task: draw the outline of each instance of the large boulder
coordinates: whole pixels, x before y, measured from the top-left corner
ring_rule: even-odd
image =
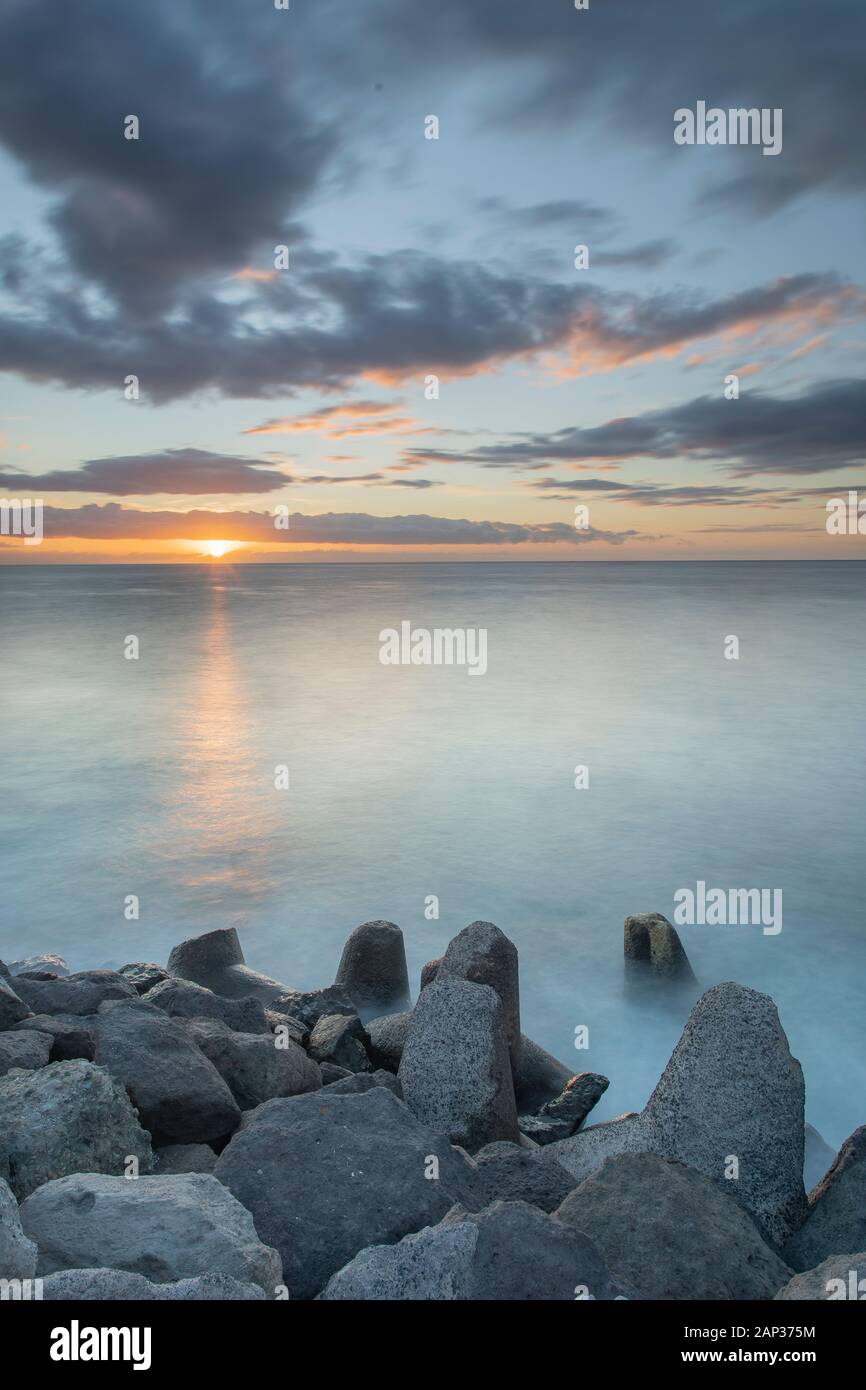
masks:
[[[133,1000],[113,1004],[101,1010],[95,1021],[96,1061],[104,1065],[126,1088],[144,1124],[158,1142],[169,1143],[207,1142],[227,1137],[241,1120],[239,1109],[225,1081],[189,1035],[183,1023],[137,997]]]
[[[188,1144],[184,1145],[166,1145],[154,1152],[154,1172],[158,1175],[167,1175],[202,1172],[212,1173],[216,1163],[217,1155],[209,1146],[201,1144]]]
[[[61,1015],[38,1014],[29,1016],[15,1025],[13,1031],[32,1031],[50,1038],[50,1062],[81,1059],[92,1061],[95,1053],[95,1043],[92,1020],[74,1015]]]
[[[47,1034],[31,1031],[19,1031],[15,1029],[0,1033],[0,1077],[13,1069],[35,1070],[47,1065],[50,1059],[52,1040]]]
[[[45,1182],[76,1172],[124,1173],[129,1157],[138,1158],[140,1171],[149,1172],[153,1162],[149,1136],[142,1129],[125,1090],[103,1069],[84,1060],[57,1063],[32,1072],[13,1072],[0,1080],[0,1176],[6,1176],[19,1201]]]
[[[0,1031],[8,1029],[12,1027],[21,1020],[26,1018],[32,1011],[22,995],[14,990],[8,982],[7,977],[0,977]]]
[[[621,1295],[596,1247],[586,1236],[526,1202],[497,1202],[475,1214],[457,1209],[436,1226],[407,1236],[395,1245],[373,1247],[360,1252],[349,1264],[332,1277],[321,1296],[322,1300],[409,1301],[572,1301],[578,1299],[611,1300]]]
[[[368,1037],[367,1051],[373,1066],[397,1073],[408,1033],[411,1016],[410,1010],[369,1020],[366,1025]]]
[[[39,1251],[37,1271],[42,1276],[62,1270],[108,1268],[140,1274],[158,1284],[211,1273],[225,1274],[244,1283],[256,1283],[271,1297],[282,1282],[279,1255],[260,1240],[250,1214],[213,1175],[205,1174],[142,1177],[135,1179],[80,1173],[43,1185],[21,1205],[21,1223],[25,1234],[35,1241]]]
[[[834,1254],[813,1269],[796,1274],[775,1296],[776,1301],[838,1301],[842,1300],[863,1301],[866,1297],[866,1250],[851,1254]]]
[[[843,1251],[866,1248],[866,1126],[861,1126],[846,1140],[829,1170],[810,1194],[806,1217],[801,1227],[791,1235],[784,1248],[784,1257],[793,1269],[800,1271],[811,1269],[829,1257]]]
[[[84,1016],[95,1014],[104,1001],[138,997],[134,985],[122,975],[110,970],[93,970],[80,972],[61,978],[34,979],[18,976],[15,980],[15,990],[35,1014],[58,1014]]]
[[[90,1301],[264,1301],[267,1295],[259,1285],[242,1282],[228,1275],[210,1273],[169,1283],[155,1283],[141,1275],[119,1269],[71,1269],[46,1276],[42,1282],[42,1300],[74,1303]]]
[[[450,1145],[445,1137],[419,1122],[387,1088],[374,1086],[364,1095],[334,1095],[330,1089],[290,1099],[270,1101],[253,1112],[219,1157],[214,1174],[251,1211],[260,1237],[281,1252],[285,1282],[292,1298],[311,1298],[322,1289],[329,1277],[369,1244],[396,1241],[409,1232],[439,1221],[456,1201],[468,1206],[479,1205],[477,1172],[469,1160]]]
[[[279,1047],[273,1036],[237,1032],[216,1018],[188,1019],[186,1026],[189,1034],[226,1083],[241,1110],[247,1110],[275,1097],[287,1097],[319,1089],[321,1085],[320,1068],[297,1044],[287,1038],[281,1041]]]
[[[513,1070],[515,1092],[519,1113],[534,1114],[547,1103],[558,1098],[575,1073],[527,1036],[522,1035],[519,1055]]]
[[[537,1115],[521,1116],[519,1122],[521,1133],[542,1145],[566,1138],[577,1131],[609,1086],[609,1080],[599,1073],[584,1072],[570,1078],[560,1096],[542,1106]]]
[[[59,977],[69,976],[70,970],[64,957],[54,953],[43,953],[24,958],[11,963],[9,969],[12,976],[33,972],[47,972]]]
[[[180,979],[169,978],[158,983],[142,995],[146,1002],[161,1009],[172,1017],[217,1019],[232,1029],[245,1033],[266,1034],[269,1030],[264,1006],[259,998],[249,997],[237,999],[222,996],[203,986]]]
[[[474,921],[450,941],[438,970],[436,980],[440,982],[447,978],[455,978],[489,986],[497,993],[502,1003],[506,1037],[514,1066],[518,1063],[521,1039],[520,1026],[518,953],[514,945],[495,924],[483,921]]]
[[[661,914],[657,913],[632,914],[624,920],[624,955],[627,967],[639,972],[648,971],[654,976],[681,983],[696,983],[696,978],[675,927]]]
[[[191,938],[174,947],[167,962],[167,968],[170,975],[199,984],[218,994],[234,999],[252,995],[265,1003],[289,992],[289,987],[246,966],[236,928],[225,928]]]
[[[503,1141],[488,1144],[475,1154],[475,1159],[489,1202],[498,1200],[527,1202],[549,1213],[557,1209],[575,1186],[575,1180],[567,1170],[555,1162],[541,1163],[535,1154],[516,1144]]]
[[[560,1220],[592,1238],[611,1271],[648,1300],[769,1300],[791,1274],[739,1204],[701,1173],[648,1152],[612,1157],[567,1197],[557,1212]]]
[[[382,1070],[378,1070],[371,1072],[363,1072],[349,1075],[328,1083],[329,1093],[345,1095],[350,1094],[363,1094],[375,1086],[384,1086],[400,1099],[402,1099],[402,1090],[396,1077],[390,1072]]]
[[[31,1280],[35,1277],[37,1262],[37,1249],[35,1244],[25,1236],[21,1225],[18,1204],[6,1180],[0,1179],[0,1280]]]
[[[121,967],[119,973],[129,980],[135,987],[139,995],[143,995],[160,983],[170,978],[166,969],[158,964],[147,962],[133,962]]]
[[[366,1047],[369,1037],[358,1015],[335,1014],[321,1016],[312,1031],[308,1044],[309,1057],[321,1064],[328,1063],[342,1067],[354,1073],[372,1070]]]
[[[543,1150],[581,1181],[599,1169],[605,1159],[622,1153],[647,1151],[675,1159],[714,1180],[750,1213],[765,1236],[779,1247],[801,1223],[806,1207],[802,1178],[804,1138],[804,1088],[801,1067],[791,1054],[772,999],[738,984],[726,983],[707,990],[692,1010],[681,1037],[643,1113],[581,1130],[570,1138],[549,1145]],[[739,1177],[727,1182],[726,1174],[737,1169]]]
[[[356,928],[348,938],[344,947],[334,983],[348,994],[363,1019],[404,1011],[410,1004],[409,984],[403,935],[399,927],[387,921],[370,921]]]
[[[358,1011],[344,987],[332,985],[320,989],[309,991],[293,991],[274,999],[271,1005],[273,1011],[293,1017],[310,1032],[322,1016],[340,1014],[353,1015]]]
[[[449,1135],[453,1142],[472,1152],[495,1140],[517,1140],[517,1116],[503,1006],[499,995],[490,986],[441,974],[435,982],[422,992],[414,1009],[397,1076],[407,1105],[422,1122]]]

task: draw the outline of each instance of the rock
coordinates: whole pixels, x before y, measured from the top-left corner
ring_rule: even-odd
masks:
[[[265,1018],[268,1030],[273,1037],[280,1029],[280,1035],[288,1038],[302,1047],[306,1047],[309,1041],[310,1031],[301,1021],[287,1014],[270,1009],[265,1009]]]
[[[544,1105],[536,1116],[520,1116],[519,1123],[521,1133],[542,1145],[566,1138],[575,1133],[609,1086],[609,1080],[600,1074],[585,1072],[572,1077],[566,1085],[560,1096]]]
[[[408,1032],[411,1015],[410,1010],[396,1014],[392,1014],[369,1020],[366,1026],[368,1035],[367,1052],[373,1065],[396,1074],[398,1070]]]
[[[474,1166],[443,1137],[419,1122],[388,1089],[375,1085],[364,1095],[334,1095],[330,1088],[310,1095],[268,1102],[253,1112],[219,1157],[214,1174],[250,1210],[261,1238],[276,1248],[282,1256],[285,1282],[292,1298],[312,1298],[334,1273],[364,1247],[379,1242],[393,1242],[409,1232],[439,1220],[456,1201],[468,1206],[476,1204],[478,1177]]]
[[[213,1149],[203,1144],[189,1144],[185,1145],[168,1145],[156,1150],[154,1172],[162,1176],[175,1174],[196,1173],[212,1173],[215,1166],[217,1157]]]
[[[133,962],[121,967],[119,973],[129,980],[134,986],[141,996],[157,985],[170,978],[167,970],[157,964],[147,962]]]
[[[74,1172],[123,1173],[130,1155],[138,1159],[141,1172],[149,1172],[152,1165],[150,1138],[141,1128],[125,1090],[102,1068],[81,1060],[57,1063],[34,1072],[13,1072],[0,1080],[0,1174],[7,1177],[19,1201],[48,1181]]]
[[[44,1184],[21,1205],[21,1221],[25,1234],[36,1242],[39,1252],[37,1271],[42,1276],[69,1269],[123,1269],[160,1283],[212,1273],[228,1275],[243,1283],[255,1283],[271,1297],[282,1282],[278,1253],[261,1242],[250,1214],[213,1175],[199,1173],[131,1179],[80,1173]]]
[[[95,1053],[95,1040],[91,1022],[86,1018],[73,1015],[62,1015],[36,1014],[29,1017],[16,1024],[13,1031],[32,1031],[50,1038],[50,1062],[81,1059],[92,1061]]]
[[[652,974],[661,978],[682,982],[697,982],[676,929],[662,914],[656,913],[633,914],[624,920],[624,955],[628,967],[649,968]]]
[[[866,1295],[866,1251],[852,1254],[836,1254],[825,1260],[815,1268],[796,1274],[775,1296],[775,1301],[814,1301],[863,1300]]]
[[[36,1276],[37,1249],[35,1244],[25,1236],[21,1226],[18,1204],[6,1180],[0,1179],[0,1280],[20,1279],[31,1280]]]
[[[516,1144],[501,1141],[487,1145],[476,1154],[475,1159],[490,1203],[498,1200],[527,1202],[549,1213],[556,1210],[575,1186],[574,1178],[560,1165],[554,1162],[540,1163],[531,1152]]]
[[[17,1029],[0,1033],[0,1076],[4,1075],[12,1069],[36,1070],[48,1064],[51,1052],[52,1040],[47,1034],[30,1031],[21,1031]]]
[[[189,1035],[184,1024],[135,995],[135,999],[114,1004],[100,1011],[95,1021],[96,1061],[103,1064],[126,1088],[144,1123],[158,1142],[196,1143],[222,1139],[236,1129],[241,1113],[225,1081]]]
[[[402,1100],[402,1090],[398,1080],[392,1073],[382,1070],[378,1070],[373,1072],[352,1074],[329,1084],[328,1089],[330,1094],[362,1094],[375,1086],[382,1086],[392,1091],[398,1098]]]
[[[530,1204],[519,1202],[497,1202],[475,1215],[457,1210],[436,1226],[405,1237],[398,1244],[365,1249],[331,1279],[321,1296],[323,1300],[412,1301],[574,1301],[578,1291],[597,1300],[612,1300],[620,1294],[592,1241]]]
[[[8,1029],[26,1017],[32,1012],[25,1000],[10,986],[5,977],[0,979],[0,1031]]]
[[[0,977],[7,979],[11,978],[11,973],[7,965],[0,959]]]
[[[357,1013],[355,1006],[345,989],[341,986],[333,985],[321,989],[304,992],[294,991],[276,998],[271,1007],[276,1011],[289,1015],[299,1021],[310,1032],[322,1016],[341,1014],[352,1015]]]
[[[103,1269],[72,1269],[49,1275],[43,1279],[43,1300],[72,1302],[99,1301],[264,1301],[267,1295],[257,1284],[243,1283],[225,1274],[209,1274],[169,1283],[154,1283],[139,1274],[107,1268]]]
[[[814,1127],[806,1122],[805,1129],[804,1184],[807,1193],[810,1193],[825,1175],[835,1159],[835,1152]]]
[[[784,1246],[783,1256],[795,1271],[809,1270],[840,1251],[866,1249],[866,1126],[861,1126],[846,1140],[829,1170],[810,1194],[805,1220]]]
[[[95,1014],[101,1003],[110,1000],[138,997],[135,988],[124,976],[112,971],[95,970],[76,973],[63,978],[37,980],[17,977],[15,988],[34,1013],[85,1016]]]
[[[143,997],[147,1003],[156,1006],[172,1017],[217,1019],[232,1029],[245,1033],[267,1034],[269,1030],[264,1007],[260,1000],[252,997],[236,999],[222,996],[205,987],[179,979],[169,978],[151,988]]]
[[[292,1096],[319,1089],[321,1085],[320,1068],[299,1046],[287,1037],[279,1047],[273,1036],[235,1032],[219,1019],[188,1019],[186,1026],[189,1034],[226,1083],[241,1110],[250,1109],[272,1098]]]
[[[25,972],[36,971],[47,971],[58,977],[68,976],[70,972],[67,962],[62,956],[51,953],[30,956],[22,960],[12,962],[9,968],[12,976],[16,976]]]
[[[308,1049],[310,1058],[320,1063],[328,1062],[345,1068],[351,1072],[369,1071],[371,1066],[366,1047],[368,1036],[358,1016],[341,1014],[320,1017],[309,1038]]]
[[[231,998],[242,998],[251,995],[266,1003],[290,991],[288,986],[250,969],[246,966],[236,929],[227,927],[185,941],[173,948],[166,966],[170,975],[199,984],[218,994]]]
[[[521,1113],[534,1114],[547,1102],[558,1098],[575,1073],[523,1034],[518,1061],[514,1069],[514,1084],[518,1108]]]
[[[557,1213],[561,1221],[583,1232],[594,1242],[611,1271],[647,1300],[769,1300],[790,1275],[786,1267],[762,1237],[755,1224],[738,1203],[709,1178],[677,1162],[647,1152],[620,1155],[610,1159],[566,1198]]]
[[[472,1152],[497,1139],[517,1140],[517,1118],[503,1008],[500,997],[490,986],[454,977],[443,977],[441,972],[435,983],[422,992],[414,1009],[398,1073],[406,1104],[421,1121],[449,1135],[453,1142]]]
[[[442,958],[437,958],[426,963],[422,968],[420,979],[420,990],[422,990],[428,985],[434,982],[438,975],[438,971],[442,963]]]
[[[361,925],[352,932],[345,945],[334,983],[346,991],[363,1019],[404,1011],[410,1004],[408,975],[402,930],[391,922],[373,921]]]
[[[322,1064],[320,1068],[323,1087],[332,1085],[338,1081],[345,1079],[352,1079],[354,1074],[347,1069],[326,1062]]]
[[[520,1027],[518,956],[517,949],[498,927],[489,922],[477,921],[472,923],[450,941],[435,978],[441,983],[445,978],[455,978],[489,986],[497,993],[502,1003],[505,1030],[513,1067],[518,1064],[521,1038]]]
[[[725,983],[706,992],[692,1010],[681,1037],[643,1113],[581,1130],[570,1138],[547,1146],[542,1152],[560,1162],[580,1181],[599,1169],[605,1159],[621,1153],[647,1151],[679,1161],[716,1181],[752,1215],[765,1237],[779,1247],[800,1224],[806,1207],[802,1181],[804,1134],[804,1088],[800,1064],[792,1057],[772,999],[738,984]],[[739,1180],[726,1182],[724,1172],[733,1157],[739,1162]]]

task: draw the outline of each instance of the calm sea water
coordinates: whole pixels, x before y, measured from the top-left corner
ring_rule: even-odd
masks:
[[[176,940],[220,926],[237,925],[249,963],[303,989],[331,982],[346,933],[362,921],[383,916],[403,926],[412,977],[470,920],[496,921],[519,946],[524,1030],[576,1069],[599,1069],[612,1079],[598,1119],[643,1105],[679,1033],[691,1001],[656,990],[638,997],[623,988],[622,920],[631,911],[659,910],[672,918],[674,891],[687,886],[780,888],[784,929],[770,937],[757,926],[681,928],[702,987],[730,978],[772,994],[807,1079],[807,1115],[834,1145],[866,1119],[866,926],[862,875],[866,794],[861,711],[866,679],[865,564],[490,564],[233,567],[224,562],[207,567],[0,568],[0,624],[4,669],[0,727],[0,958],[60,950],[74,969],[164,958]],[[416,627],[485,627],[489,668],[483,678],[449,667],[385,667],[379,662],[379,631],[407,619]],[[740,660],[724,660],[723,643],[730,633],[740,638]],[[575,1027],[589,1025],[590,1049],[574,1050]],[[139,896],[140,920],[124,920],[124,900]],[[140,660],[123,659],[128,634],[140,639]],[[273,787],[278,764],[289,767],[289,791]],[[589,767],[589,790],[573,786],[578,763]],[[439,898],[439,920],[424,917],[430,895]]]

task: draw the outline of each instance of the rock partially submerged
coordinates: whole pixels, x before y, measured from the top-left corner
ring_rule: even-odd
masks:
[[[289,992],[288,986],[247,967],[236,929],[228,928],[214,931],[189,939],[174,947],[166,964],[170,975],[201,985],[217,994],[236,999],[252,996],[266,1003]]]
[[[345,990],[363,1019],[384,1014],[404,1011],[411,1002],[403,934],[397,925],[384,921],[370,921],[356,928],[348,938],[341,957],[334,983]]]
[[[636,971],[648,971],[652,976],[681,983],[696,983],[696,978],[676,929],[661,913],[632,914],[624,920],[624,955],[627,966]]]
[[[784,1257],[793,1269],[801,1271],[810,1269],[841,1251],[866,1248],[866,1126],[861,1126],[845,1141],[828,1172],[810,1194],[805,1220],[784,1246]]]

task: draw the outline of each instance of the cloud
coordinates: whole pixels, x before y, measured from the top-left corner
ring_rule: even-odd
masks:
[[[292,483],[291,477],[257,460],[213,453],[204,449],[166,449],[160,453],[109,457],[85,461],[80,468],[29,475],[18,472],[0,472],[0,487],[19,490],[29,489],[37,493],[63,491],[98,493],[120,496],[159,494],[189,495],[230,493],[247,494],[275,491]]]
[[[644,506],[747,505],[779,504],[780,496],[762,489],[736,486],[629,484],[594,478],[567,480],[547,478],[527,484],[532,490],[549,491],[555,495],[554,500],[570,500],[568,495],[602,494],[613,500]],[[785,500],[792,500],[786,494]]]

